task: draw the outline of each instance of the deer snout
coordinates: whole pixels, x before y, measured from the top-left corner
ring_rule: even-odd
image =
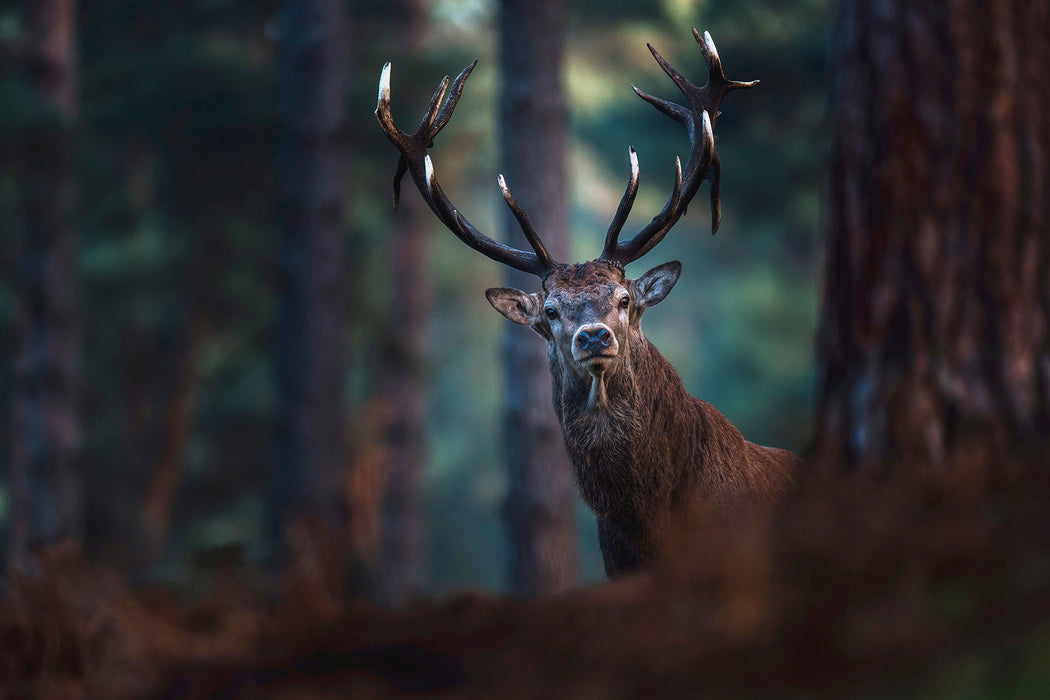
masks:
[[[600,357],[614,357],[618,351],[618,344],[614,334],[609,327],[603,324],[589,324],[580,327],[576,332],[573,343],[573,356],[578,361],[584,361]]]

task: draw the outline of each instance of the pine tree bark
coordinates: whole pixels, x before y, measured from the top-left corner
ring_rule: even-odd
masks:
[[[80,319],[78,305],[77,238],[72,221],[75,191],[70,142],[78,104],[76,61],[76,0],[38,0],[26,6],[26,65],[29,84],[42,110],[41,121],[28,129],[22,142],[20,187],[22,195],[24,238],[19,271],[16,323],[11,479],[12,506],[8,560],[14,567],[31,572],[35,567],[34,549],[66,539],[80,539],[83,533],[82,486],[77,466],[81,428],[78,407]]]
[[[281,234],[277,372],[279,393],[279,421],[275,470],[271,483],[272,524],[285,530],[273,536],[292,542],[292,556],[318,557],[327,555],[315,549],[340,534],[346,520],[345,476],[347,343],[345,338],[346,212],[347,161],[345,111],[347,64],[347,18],[342,0],[286,0],[282,42],[281,134],[277,156]]]
[[[528,330],[507,323],[503,339],[504,386],[503,443],[509,478],[507,517],[511,543],[509,582],[518,594],[533,595],[568,588],[576,574],[575,496],[570,467],[551,400],[551,382],[544,344]],[[501,131],[501,159],[507,181],[555,259],[568,259],[568,233],[566,149],[568,116],[562,78],[566,13],[564,0],[501,0],[499,30],[501,85],[499,108]],[[504,239],[517,248],[530,249],[516,221],[508,211],[503,214]],[[536,278],[510,269],[506,276],[507,285],[527,290],[539,290]]]
[[[819,347],[818,439],[822,448],[856,463],[904,457],[938,463],[979,444],[998,451],[1045,442],[1050,432],[1050,209],[1048,170],[1050,163],[1050,85],[1044,75],[1050,60],[1050,4],[1045,0],[938,0],[915,4],[902,0],[841,0],[836,17],[830,67],[832,134],[826,215],[827,251]]]

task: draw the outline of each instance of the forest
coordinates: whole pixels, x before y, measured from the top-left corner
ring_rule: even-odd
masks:
[[[708,0],[187,0],[6,0],[0,7],[0,428],[0,696],[16,698],[399,697],[818,697],[1029,698],[1050,695],[1050,91],[1042,75],[1050,60],[1050,0],[715,2]],[[801,455],[789,493],[748,518],[709,518],[704,511],[665,525],[669,554],[642,571],[606,580],[605,537],[569,461],[543,338],[499,316],[487,288],[541,289],[537,278],[469,248],[457,220],[525,252],[530,244],[499,190],[505,181],[557,261],[597,259],[637,155],[640,184],[623,240],[675,201],[675,157],[689,189],[700,132],[658,101],[690,102],[675,88],[675,70],[700,87],[708,80],[712,52],[729,79],[760,83],[731,93],[711,113],[715,167],[656,250],[626,259],[626,277],[681,260],[675,291],[645,315],[644,331],[692,395],[714,406],[750,441]],[[442,104],[440,84],[476,62],[468,80],[451,86],[453,113],[400,173],[399,153],[381,127],[383,101],[406,138]],[[425,185],[434,172],[457,210],[445,217]]]

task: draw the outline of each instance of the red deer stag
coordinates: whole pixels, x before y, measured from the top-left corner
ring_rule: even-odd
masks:
[[[713,128],[722,98],[730,91],[758,83],[727,80],[712,38],[692,30],[709,70],[709,82],[701,88],[691,83],[649,46],[654,58],[687,98],[689,108],[634,90],[639,96],[686,128],[692,148],[684,172],[678,159],[671,198],[652,221],[626,243],[619,237],[638,191],[637,153],[630,148],[630,178],[598,259],[574,265],[554,261],[500,174],[498,184],[533,251],[512,248],[482,234],[459,212],[440,187],[427,149],[449,120],[476,61],[461,72],[451,85],[447,76],[442,80],[416,133],[406,134],[395,125],[390,112],[390,63],[382,71],[376,115],[385,133],[401,153],[393,184],[394,207],[398,204],[401,178],[409,172],[433,213],[465,244],[492,259],[541,278],[543,291],[535,294],[508,288],[491,288],[485,293],[492,306],[512,322],[530,327],[546,340],[553,383],[553,400],[581,495],[597,516],[601,548],[607,575],[616,576],[671,556],[668,533],[699,510],[723,513],[752,510],[772,502],[787,489],[799,460],[791,452],[750,443],[718,410],[688,394],[674,368],[644,336],[639,325],[644,311],[664,299],[680,277],[680,262],[663,263],[636,279],[627,279],[624,267],[652,250],[679,220],[704,179],[711,181],[712,229],[720,224],[719,186],[721,165],[715,150]]]

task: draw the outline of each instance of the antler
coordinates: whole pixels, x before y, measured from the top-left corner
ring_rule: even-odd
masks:
[[[545,277],[556,265],[532,226],[527,215],[514,198],[501,175],[497,178],[505,200],[515,216],[534,252],[529,252],[510,247],[492,239],[479,231],[460,213],[444,193],[436,177],[431,159],[426,152],[437,135],[448,122],[462,94],[465,81],[478,62],[474,61],[462,71],[452,83],[449,93],[449,77],[445,75],[433,96],[428,110],[415,134],[406,134],[395,125],[390,112],[390,63],[386,63],[381,75],[376,116],[384,132],[401,153],[393,182],[393,207],[398,208],[401,180],[406,172],[410,173],[423,198],[442,223],[467,245],[490,258],[519,270]]]
[[[632,207],[637,190],[639,171],[636,150],[632,146],[629,151],[631,171],[627,188],[607,233],[605,245],[600,259],[625,265],[639,258],[656,246],[685,213],[689,203],[705,179],[711,180],[712,233],[718,230],[721,216],[719,197],[721,166],[715,150],[713,128],[721,101],[727,93],[735,89],[752,87],[760,81],[740,82],[726,79],[715,45],[709,33],[705,31],[703,38],[694,27],[692,31],[709,69],[709,81],[700,88],[689,81],[665,60],[651,45],[647,45],[657,62],[687,98],[690,108],[659,99],[631,86],[639,96],[685,127],[691,143],[691,152],[683,175],[680,160],[676,158],[675,181],[671,196],[661,212],[643,229],[625,243],[619,243],[619,235]]]

